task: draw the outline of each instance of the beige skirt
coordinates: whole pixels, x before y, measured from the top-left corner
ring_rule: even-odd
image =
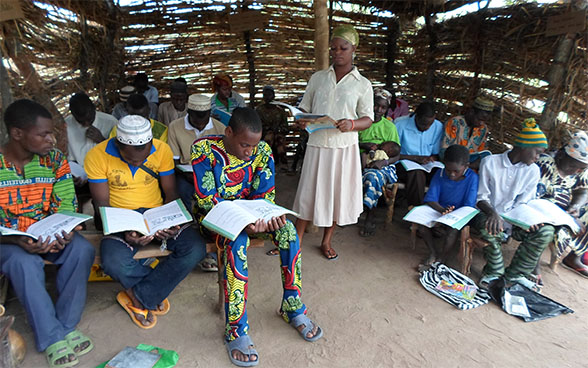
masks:
[[[363,209],[362,198],[361,166],[358,143],[344,148],[327,148],[311,146],[307,146],[300,179],[294,203],[293,210],[299,214],[302,220],[312,221],[315,226],[324,227],[330,227],[335,223],[339,225],[347,225],[356,223]]]

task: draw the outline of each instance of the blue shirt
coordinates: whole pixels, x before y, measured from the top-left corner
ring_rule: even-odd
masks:
[[[444,126],[440,121],[436,120],[433,123],[426,131],[422,132],[418,130],[415,121],[415,115],[411,116],[406,116],[396,119],[394,123],[395,123],[400,139],[401,155],[406,155],[429,156],[439,154],[441,141],[444,133]]]
[[[434,175],[430,184],[429,189],[424,198],[423,202],[438,202],[442,207],[455,206],[456,209],[465,206],[475,207],[476,203],[478,187],[478,175],[472,170],[468,168],[463,175],[466,177],[458,181],[454,181],[448,178],[444,170],[438,170]]]

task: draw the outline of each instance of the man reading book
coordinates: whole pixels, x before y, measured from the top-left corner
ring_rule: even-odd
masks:
[[[225,270],[224,275],[226,327],[225,332],[225,342],[231,361],[238,366],[250,366],[258,363],[258,355],[249,336],[249,327],[246,309],[248,285],[247,251],[250,234],[268,233],[279,249],[284,293],[280,311],[283,318],[300,332],[301,336],[308,341],[315,341],[322,336],[322,330],[306,316],[307,309],[300,299],[301,285],[301,264],[299,242],[294,225],[282,215],[266,222],[261,220],[249,225],[234,241],[210,233],[201,225],[201,231],[208,236],[216,236],[218,245],[224,247]],[[259,116],[252,108],[236,108],[225,131],[225,135],[199,139],[192,147],[192,163],[194,175],[197,216],[200,221],[219,202],[227,200],[242,199],[264,199],[274,202],[275,194],[274,162],[270,147],[261,140],[262,126]]]
[[[90,351],[93,347],[91,340],[74,328],[80,321],[86,300],[86,287],[95,252],[91,244],[74,230],[69,233],[54,234],[55,240],[41,237],[36,241],[26,236],[2,236],[0,240],[0,272],[8,277],[18,298],[25,310],[28,321],[34,333],[37,351],[44,351],[50,367],[69,367],[78,363],[78,357]],[[65,211],[75,212],[77,204],[72,176],[66,156],[54,147],[55,139],[51,113],[41,105],[30,100],[22,99],[14,102],[5,109],[4,119],[10,140],[0,148],[0,226],[26,231],[29,226],[52,214]],[[45,287],[44,259],[59,266],[57,273],[57,302],[53,302]]]
[[[535,163],[548,146],[546,137],[533,119],[525,119],[521,131],[514,141],[514,148],[502,154],[488,156],[481,160],[479,175],[479,187],[477,197],[477,205],[481,212],[473,219],[473,227],[481,233],[482,238],[490,244],[482,249],[486,262],[480,284],[486,286],[504,275],[507,282],[519,283],[528,288],[538,290],[538,286],[527,278],[535,268],[543,251],[553,239],[554,233],[554,227],[550,225],[534,225],[527,231],[517,226],[512,227],[512,237],[516,240],[521,242],[513,257],[509,267],[505,269],[501,246],[504,231],[509,229],[510,225],[504,222],[500,215],[535,198],[540,175],[539,167]]]
[[[176,287],[205,256],[205,244],[201,236],[187,224],[157,231],[153,236],[147,236],[131,231],[105,236],[101,242],[101,255],[104,271],[123,286],[125,290],[117,294],[117,300],[128,313],[135,324],[142,328],[153,328],[157,322],[157,315],[164,315],[169,309],[170,305],[167,297]],[[127,115],[118,122],[116,137],[101,143],[88,152],[85,162],[95,209],[104,206],[132,209],[142,213],[148,209],[161,206],[178,198],[175,181],[173,155],[169,145],[153,137],[149,120],[137,115]],[[154,240],[161,241],[172,253],[153,269],[143,260],[133,260],[134,253]]]

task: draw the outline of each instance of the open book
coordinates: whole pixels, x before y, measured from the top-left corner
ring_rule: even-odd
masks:
[[[427,205],[421,205],[413,208],[403,219],[407,221],[420,224],[430,228],[434,226],[436,222],[441,223],[456,229],[461,230],[474,216],[480,212],[478,209],[468,206],[464,206],[457,209],[444,215]]]
[[[527,230],[533,225],[545,223],[555,225],[563,225],[568,226],[575,234],[579,233],[581,229],[575,219],[555,204],[545,199],[534,199],[525,204],[520,205],[501,215],[508,222]]]
[[[231,240],[235,240],[247,225],[254,223],[259,219],[267,221],[274,217],[280,216],[286,214],[291,214],[298,217],[298,214],[264,199],[257,199],[255,200],[235,200],[231,201],[227,200],[221,202],[215,205],[208,213],[202,221],[202,225],[215,232]]]
[[[217,119],[223,124],[226,126],[228,126],[232,114],[222,110],[216,108],[214,109],[213,109],[211,113],[212,117],[216,118]]]
[[[399,161],[401,165],[402,164],[406,171],[419,170],[423,170],[430,173],[434,168],[444,168],[444,164],[442,162],[436,161],[430,162],[426,164],[422,165],[416,162],[409,160],[404,159]]]
[[[182,172],[189,172],[189,173],[193,172],[193,168],[191,164],[179,164],[175,166],[177,167],[176,168]]]
[[[308,133],[323,129],[336,129],[335,124],[336,121],[328,116],[323,114],[319,114],[305,113],[296,107],[290,105],[285,103],[279,102],[272,102],[272,104],[283,106],[289,109],[291,113],[295,120],[305,119],[306,120],[313,120],[305,128]]]
[[[81,178],[81,179],[85,180],[89,179],[84,169],[81,165],[74,161],[70,161],[69,163],[72,176]]]
[[[78,225],[92,218],[92,216],[79,213],[66,211],[66,212],[55,213],[29,226],[25,232],[20,231],[0,226],[0,234],[4,236],[18,235],[31,237],[35,240],[42,238],[43,241],[50,237],[50,242],[55,240],[54,234],[62,235],[62,231],[69,233]]]
[[[103,231],[105,235],[126,231],[136,231],[144,235],[153,235],[156,231],[165,229],[192,221],[192,217],[179,198],[162,206],[149,209],[142,214],[134,210],[111,207],[100,207],[100,213],[103,223]]]

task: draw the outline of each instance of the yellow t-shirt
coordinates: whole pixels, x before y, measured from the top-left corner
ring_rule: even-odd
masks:
[[[158,139],[166,143],[167,143],[168,139],[168,130],[167,126],[160,122],[153,119],[150,119],[153,137],[154,139]],[[117,126],[115,125],[110,132],[109,137],[110,138],[115,138],[116,136],[117,130]]]
[[[163,205],[163,201],[158,180],[141,168],[130,165],[123,160],[115,143],[116,138],[111,138],[99,144],[90,150],[86,157],[84,167],[88,176],[88,181],[92,183],[108,182],[110,198],[110,206],[114,207],[131,209],[146,208],[152,208]],[[154,138],[150,154],[143,164],[160,176],[174,175],[174,164],[172,152],[168,144]]]

